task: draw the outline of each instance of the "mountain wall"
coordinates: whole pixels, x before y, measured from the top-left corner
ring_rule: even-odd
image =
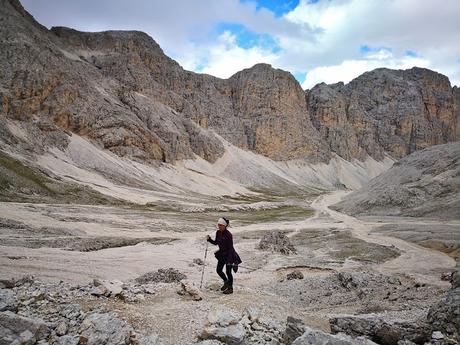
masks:
[[[27,152],[44,152],[49,147],[65,147],[67,141],[62,133],[75,133],[120,156],[147,162],[158,161],[172,163],[198,156],[212,163],[224,154],[224,146],[218,135],[238,147],[280,161],[301,159],[314,163],[328,163],[334,153],[347,160],[365,161],[369,156],[376,160],[383,160],[386,154],[399,158],[425,147],[459,140],[460,92],[451,86],[447,77],[426,69],[395,70],[379,69],[366,73],[347,84],[320,84],[305,92],[290,73],[262,63],[239,72],[227,79],[186,71],[178,63],[166,56],[158,44],[145,33],[134,31],[81,32],[63,27],[55,27],[49,30],[38,23],[28,14],[17,0],[1,0],[0,16],[2,24],[0,28],[0,140],[5,144]],[[35,140],[24,141],[19,134],[8,131],[7,120],[22,122]]]

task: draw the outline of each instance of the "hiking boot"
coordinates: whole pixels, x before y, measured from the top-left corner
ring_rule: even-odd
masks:
[[[229,286],[227,282],[224,282],[224,284],[220,289],[221,291],[225,291],[228,287]]]
[[[233,292],[233,288],[230,284],[227,289],[223,291],[223,294],[232,294]]]

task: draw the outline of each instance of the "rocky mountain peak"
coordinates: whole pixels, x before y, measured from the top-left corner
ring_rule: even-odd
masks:
[[[460,96],[456,88],[452,89],[447,77],[426,69],[414,68],[407,71],[380,69],[365,73],[348,84],[318,85],[305,92],[290,73],[263,63],[241,71],[227,79],[185,71],[177,62],[166,56],[160,46],[144,32],[132,31],[80,32],[66,27],[53,27],[50,31],[36,23],[17,0],[2,0],[0,36],[9,39],[1,42],[0,59],[4,73],[0,82],[0,111],[13,120],[30,121],[35,118],[53,123],[60,130],[71,131],[95,140],[105,148],[123,156],[172,162],[198,155],[213,162],[224,152],[223,145],[212,133],[217,133],[234,145],[277,160],[304,159],[317,162],[328,162],[333,152],[347,160],[373,158],[381,161],[386,153],[396,157],[401,157],[424,147],[457,140],[460,132],[459,111]]]
[[[396,157],[401,157],[428,146],[458,140],[457,122],[454,110],[455,99],[453,90],[447,77],[433,71],[422,68],[414,68],[407,70],[393,70],[385,68],[380,68],[360,75],[348,84],[318,85],[307,93],[310,115],[315,126],[329,143],[332,150],[345,158],[371,156],[379,160],[385,151]]]
[[[47,28],[37,22],[32,15],[29,14],[22,5],[19,0],[0,0],[1,7],[0,5],[0,11],[7,13],[10,15],[21,17],[33,25],[40,30],[47,31]]]
[[[164,53],[160,46],[148,35],[146,33],[139,31],[118,31],[114,30],[98,32],[83,32],[65,27],[53,27],[49,30],[59,37],[66,44],[75,48],[93,51],[106,52],[128,53],[131,51],[147,50],[151,53],[155,52],[159,55],[164,55]]]

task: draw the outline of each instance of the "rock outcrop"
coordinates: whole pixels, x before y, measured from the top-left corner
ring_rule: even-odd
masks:
[[[453,272],[451,279],[452,287],[439,302],[431,307],[428,313],[427,318],[431,328],[434,332],[441,332],[444,339],[444,336],[455,339],[458,342],[460,342],[460,261],[457,261],[457,266],[456,271]]]
[[[145,274],[135,279],[136,282],[141,284],[150,283],[172,283],[179,282],[188,277],[183,273],[179,272],[176,268],[161,268],[156,271],[145,273]]]
[[[147,285],[141,286],[134,282],[124,282],[122,287],[117,281],[103,281],[97,280],[87,285],[77,285],[61,282],[44,282],[34,279],[31,275],[17,280],[11,279],[3,279],[0,291],[0,344],[57,344],[61,345],[94,344],[159,345],[163,343],[155,333],[146,335],[139,333],[127,322],[114,313],[97,304],[94,300],[109,298],[127,303],[134,303],[144,299],[144,295],[152,294]],[[92,306],[90,310],[85,311],[74,301],[85,299]],[[103,287],[104,294],[97,295],[93,294],[94,287]],[[143,299],[134,299],[134,295]]]
[[[379,314],[345,315],[333,317],[329,320],[332,333],[345,333],[351,336],[364,336],[379,344],[386,345],[399,344],[457,344],[460,339],[460,287],[457,279],[459,271],[457,265],[457,269],[452,275],[451,281],[452,285],[452,289],[447,292],[440,301],[430,307],[427,315],[410,320],[406,318],[394,320],[388,314]]]
[[[1,120],[7,119],[47,124],[37,137],[48,136],[47,132],[70,131],[91,138],[107,149],[120,155],[145,160],[157,160],[170,162],[199,155],[211,161],[224,151],[219,140],[212,134],[167,106],[139,92],[128,84],[118,82],[116,66],[111,71],[105,70],[102,63],[120,59],[116,49],[126,53],[120,63],[140,59],[141,51],[157,54],[156,43],[145,34],[137,32],[112,32],[90,35],[102,51],[90,52],[91,43],[86,46],[77,44],[72,48],[66,45],[67,41],[58,35],[60,30],[48,31],[35,22],[32,17],[23,15],[24,10],[18,11],[21,6],[16,0],[2,0],[0,14],[2,21],[0,32],[2,43],[0,56],[2,70],[6,71],[0,80]],[[3,137],[7,144],[13,144],[18,138],[7,133]],[[19,143],[30,149],[35,149],[35,143]],[[100,58],[96,61],[91,57],[96,55]],[[86,54],[80,49],[86,49]],[[128,71],[129,65],[124,70]]]
[[[40,340],[45,339],[49,330],[44,321],[38,318],[32,318],[21,316],[10,311],[0,312],[0,344],[34,344]]]
[[[276,252],[287,255],[296,253],[295,247],[291,244],[290,239],[286,235],[279,231],[273,231],[264,235],[257,246],[257,250],[258,249]]]
[[[401,340],[407,340],[416,343],[423,343],[429,340],[431,333],[428,324],[421,321],[387,321],[375,315],[348,316],[335,317],[330,320],[332,333],[345,333],[352,336],[365,336],[379,344],[386,345],[396,344]]]
[[[460,88],[456,86],[453,88],[454,104],[454,117],[455,125],[454,129],[457,140],[460,138]]]
[[[241,316],[233,310],[213,310],[208,315],[208,321],[207,325],[199,337],[202,339],[215,339],[224,342],[224,343],[233,345],[242,344],[246,335],[246,330],[240,322]]]
[[[199,288],[192,282],[188,280],[185,279],[180,282],[181,284],[181,288],[176,292],[180,295],[190,296],[192,300],[199,301],[203,299],[203,298]]]
[[[340,334],[332,335],[319,330],[315,330],[308,327],[306,327],[305,332],[292,343],[294,345],[377,345],[374,342],[362,336],[354,338],[345,334]]]
[[[394,157],[402,157],[420,149],[457,140],[459,136],[458,125],[458,89],[452,88],[447,77],[424,68],[414,68],[407,70],[393,70],[381,68],[363,74],[348,84],[339,83],[331,85],[319,84],[307,93],[310,115],[315,126],[330,146],[331,150],[346,159],[356,158],[361,159],[368,155],[380,160],[384,152],[388,152]]]
[[[334,152],[348,160],[364,160],[368,155],[380,161],[386,152],[399,157],[428,146],[459,139],[459,91],[451,88],[447,77],[428,70],[416,68],[404,72],[381,69],[366,73],[348,84],[318,85],[305,93],[290,73],[262,64],[244,70],[225,80],[184,70],[179,64],[165,55],[159,45],[145,33],[134,31],[111,31],[90,33],[59,27],[48,30],[35,21],[16,0],[1,0],[0,16],[2,20],[0,54],[2,74],[0,82],[0,138],[3,143],[34,152],[45,150],[49,146],[66,146],[66,134],[76,133],[121,156],[146,161],[174,162],[199,156],[212,163],[224,153],[224,146],[217,134],[237,146],[277,160],[302,158],[312,162],[328,162]],[[33,140],[26,140],[6,126],[7,121],[20,121],[28,125],[27,130]]]

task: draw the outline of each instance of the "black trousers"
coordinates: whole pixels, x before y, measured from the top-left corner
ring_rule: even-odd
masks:
[[[219,260],[217,264],[217,266],[216,271],[221,278],[231,286],[232,286],[233,282],[232,270],[232,266],[231,265],[227,265],[225,263],[225,261],[223,260]],[[226,275],[223,271],[223,268],[226,265],[226,270]]]

